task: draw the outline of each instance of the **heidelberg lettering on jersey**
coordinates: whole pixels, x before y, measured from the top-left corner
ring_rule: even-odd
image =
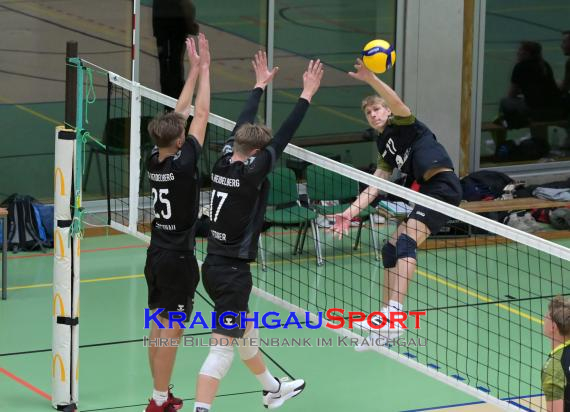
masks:
[[[232,187],[239,188],[240,186],[240,180],[238,179],[233,178],[229,178],[212,173],[211,178],[213,182],[227,187]]]
[[[165,174],[154,173],[148,172],[148,176],[151,181],[156,182],[165,182],[174,181],[175,179],[174,174],[172,173],[163,173]]]
[[[151,245],[170,250],[189,251],[194,248],[194,233],[198,210],[199,186],[199,173],[197,164],[201,151],[200,143],[190,135],[177,153],[160,160],[158,149],[154,149],[148,161],[147,175],[150,185],[150,196],[152,204],[151,212],[153,216],[151,239]]]

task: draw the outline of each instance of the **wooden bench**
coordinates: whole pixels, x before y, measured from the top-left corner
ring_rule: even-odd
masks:
[[[479,201],[465,202],[460,203],[460,207],[466,210],[476,213],[482,213],[499,211],[522,210],[526,210],[544,208],[558,208],[570,206],[570,201],[553,201],[531,197],[529,198],[521,198],[502,200]]]
[[[540,208],[558,208],[570,206],[570,201],[554,201],[530,197],[532,198],[521,198],[501,200],[462,202],[460,208],[476,213],[482,213],[502,211],[507,211],[528,210]],[[462,238],[449,239],[443,238],[429,238],[419,249],[434,249],[452,247],[459,247],[478,246],[493,245],[510,242],[509,240],[500,236],[491,235],[479,236],[472,236],[468,235]],[[570,230],[549,230],[531,233],[534,235],[549,240],[570,238]]]

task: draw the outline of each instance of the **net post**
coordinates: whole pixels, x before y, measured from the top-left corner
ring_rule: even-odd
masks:
[[[133,86],[131,94],[131,107],[130,130],[130,144],[129,167],[129,228],[132,233],[137,233],[139,193],[140,171],[140,162],[141,156],[140,145],[141,135],[140,131],[141,117],[141,97],[140,84],[137,82],[133,82]]]
[[[83,68],[80,59],[76,56],[66,58],[66,126],[57,126],[55,138],[54,203],[54,263],[52,313],[52,406],[58,410],[75,410],[78,397],[79,286],[79,246],[81,215],[82,151],[82,136]],[[68,55],[77,54],[77,43],[68,43]]]
[[[73,128],[76,120],[76,103],[77,99],[76,95],[77,85],[77,80],[76,69],[70,62],[70,58],[78,58],[78,43],[75,41],[68,41],[66,44],[66,68],[65,91],[65,125],[69,128]]]
[[[72,328],[66,321],[71,319],[72,294],[70,292],[73,261],[71,231],[72,214],[71,207],[73,196],[73,154],[75,143],[75,131],[58,125],[55,136],[54,205],[54,233],[52,317],[52,357],[51,361],[52,375],[52,406],[59,410],[73,403],[72,394],[72,355],[73,349],[69,346],[72,339]]]

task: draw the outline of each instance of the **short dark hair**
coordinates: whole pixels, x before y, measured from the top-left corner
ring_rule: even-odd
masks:
[[[562,336],[570,336],[570,300],[558,295],[551,300],[548,307],[548,312],[552,320],[557,326],[559,331]]]
[[[570,30],[565,30],[560,33],[564,36],[567,35],[570,35]]]
[[[179,137],[184,134],[186,121],[185,117],[181,114],[173,111],[155,117],[148,125],[148,131],[150,135],[154,140],[156,144],[159,148],[168,147]]]
[[[234,142],[234,151],[243,155],[248,155],[252,150],[265,148],[264,147],[269,143],[272,138],[272,134],[271,129],[263,125],[245,123],[236,131]]]

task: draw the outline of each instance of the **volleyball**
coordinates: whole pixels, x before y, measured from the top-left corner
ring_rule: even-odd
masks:
[[[396,58],[395,50],[391,44],[384,40],[377,39],[371,41],[365,45],[362,51],[362,59],[365,66],[371,71],[375,73],[383,73],[394,65]]]

